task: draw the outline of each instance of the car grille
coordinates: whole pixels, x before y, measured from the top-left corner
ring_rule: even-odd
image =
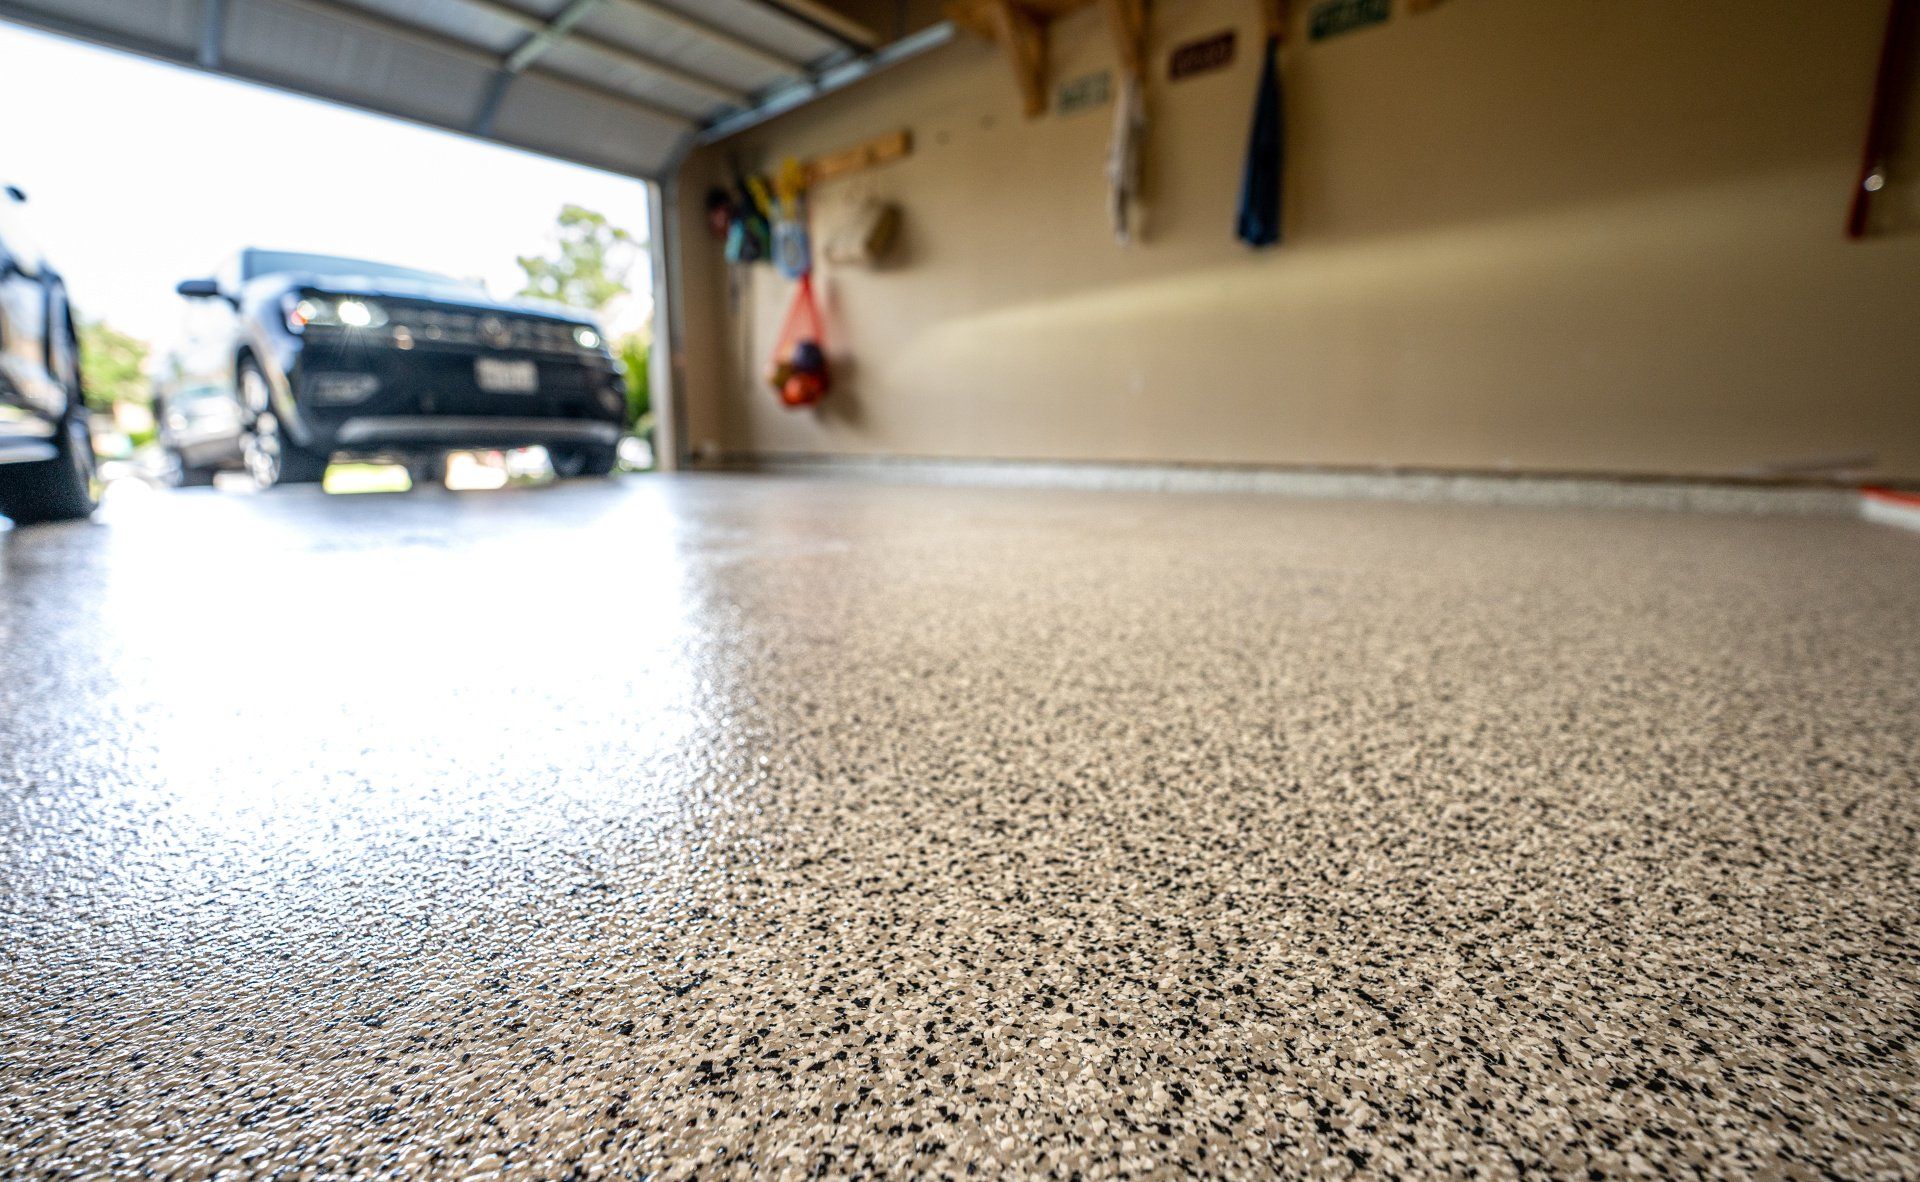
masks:
[[[463,311],[454,309],[389,305],[389,331],[397,336],[403,333],[411,335],[415,343],[426,345],[457,345],[551,353],[577,353],[582,351],[574,338],[575,326],[568,323],[529,317]]]
[[[349,416],[424,415],[590,419],[605,421],[614,415],[602,399],[608,390],[619,386],[620,380],[612,369],[577,350],[573,356],[536,355],[538,390],[533,393],[494,393],[477,389],[474,358],[486,352],[452,346],[402,351],[384,347],[363,349],[353,355],[303,356],[298,383],[303,413],[333,421]],[[320,381],[345,374],[373,374],[380,382],[371,396],[349,404],[313,397]]]

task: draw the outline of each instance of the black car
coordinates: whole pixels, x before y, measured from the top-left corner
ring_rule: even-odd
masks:
[[[545,446],[560,476],[605,475],[614,469],[626,408],[624,373],[591,319],[553,304],[495,300],[476,284],[409,268],[325,255],[246,249],[215,277],[182,282],[176,290],[193,301],[186,338],[161,418],[180,477],[190,483],[236,454],[260,485],[319,482],[332,457],[399,460],[418,470],[438,465],[448,450]],[[224,429],[210,399],[220,394],[238,402]]]
[[[21,218],[25,197],[16,187],[0,189],[0,512],[19,524],[85,518],[96,505],[94,455],[82,390],[77,333],[63,282],[32,244]]]

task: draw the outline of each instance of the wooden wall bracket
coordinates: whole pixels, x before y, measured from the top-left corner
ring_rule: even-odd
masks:
[[[1288,40],[1289,10],[1288,0],[1261,0],[1266,36],[1274,40],[1277,45],[1284,46]]]
[[[818,157],[805,164],[807,180],[809,186],[905,157],[912,152],[911,131],[903,129],[868,140],[853,147]]]
[[[1048,78],[1048,27],[1054,19],[1092,5],[1096,0],[949,0],[946,10],[949,17],[960,26],[999,43],[1006,54],[1021,94],[1025,114],[1030,118],[1044,114],[1049,107]],[[1146,0],[1102,0],[1119,54],[1120,69],[1129,77],[1143,80],[1146,75]]]
[[[995,0],[983,9],[995,37],[1006,54],[1022,97],[1024,112],[1029,119],[1044,114],[1048,107],[1047,54],[1047,27],[1032,11],[1009,0]]]
[[[1142,81],[1146,76],[1146,0],[1104,0],[1109,26],[1115,42],[1122,73],[1131,80]]]

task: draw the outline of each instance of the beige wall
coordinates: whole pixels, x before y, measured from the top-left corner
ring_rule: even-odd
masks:
[[[1302,3],[1287,58],[1287,243],[1255,254],[1233,241],[1233,216],[1257,66],[1257,6],[1247,0],[1162,0],[1154,16],[1149,235],[1132,249],[1115,246],[1105,220],[1103,158],[1111,109],[1025,121],[998,50],[967,39],[692,157],[681,177],[685,438],[708,453],[936,456],[1724,474],[1873,453],[1880,477],[1920,478],[1920,235],[1896,232],[1855,244],[1842,237],[1886,6],[1879,0],[1462,0],[1324,43],[1306,43]],[[823,186],[815,196],[815,237],[827,238],[862,196],[900,201],[908,219],[902,259],[879,272],[822,265],[837,370],[833,395],[816,411],[785,411],[760,380],[790,285],[764,266],[732,277],[702,227],[700,196],[730,156],[758,167],[836,149],[902,126],[916,137],[912,158]],[[1112,48],[1095,9],[1054,27],[1055,82],[1112,64]],[[1166,50],[1233,25],[1240,47],[1232,69],[1168,85]]]

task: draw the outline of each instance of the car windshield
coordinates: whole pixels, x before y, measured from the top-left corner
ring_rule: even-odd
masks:
[[[260,250],[246,251],[244,266],[245,278],[249,280],[265,275],[281,273],[293,273],[340,277],[401,279],[434,284],[454,284],[471,287],[476,285],[432,272],[366,260],[318,254]]]

